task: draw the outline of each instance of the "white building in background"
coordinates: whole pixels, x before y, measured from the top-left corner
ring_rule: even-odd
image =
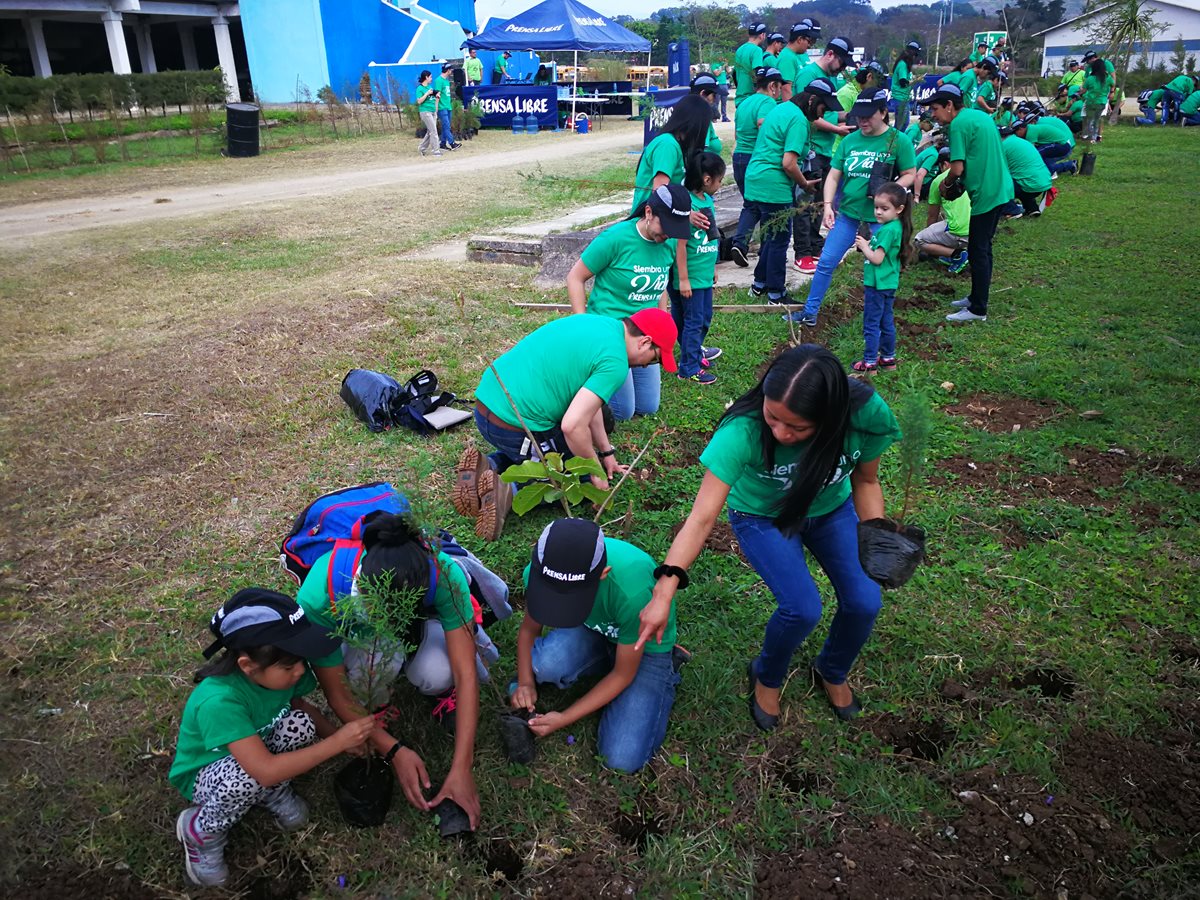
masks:
[[[1156,21],[1166,27],[1151,43],[1134,45],[1134,64],[1145,52],[1152,68],[1163,62],[1168,68],[1177,43],[1182,39],[1187,54],[1196,58],[1200,68],[1200,0],[1147,0],[1144,7],[1154,11]],[[1103,16],[1111,7],[1102,7],[1094,12],[1070,19],[1036,35],[1044,38],[1043,75],[1060,74],[1068,59],[1077,59],[1090,48],[1102,53],[1107,48],[1087,42],[1086,34],[1089,26],[1095,19]]]

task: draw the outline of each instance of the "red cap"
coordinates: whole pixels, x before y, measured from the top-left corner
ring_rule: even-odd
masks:
[[[648,307],[638,311],[630,317],[631,321],[661,349],[661,363],[665,371],[669,373],[677,372],[677,364],[672,350],[678,338],[678,332],[675,322],[669,313],[656,307]]]

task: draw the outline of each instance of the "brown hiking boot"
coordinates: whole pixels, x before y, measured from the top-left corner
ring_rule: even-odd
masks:
[[[480,508],[475,530],[476,535],[486,540],[497,540],[501,535],[506,517],[511,507],[513,490],[510,484],[500,481],[498,473],[490,468],[483,472],[478,481]]]
[[[472,445],[468,445],[460,455],[452,497],[453,506],[460,515],[472,518],[478,517],[480,508],[479,478],[489,467],[488,460]]]

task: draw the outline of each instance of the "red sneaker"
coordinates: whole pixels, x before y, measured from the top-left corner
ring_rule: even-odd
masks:
[[[1058,194],[1058,190],[1056,187],[1052,187],[1046,194],[1045,205],[1048,208],[1055,200]]]
[[[818,257],[806,256],[793,261],[795,266],[801,273],[810,275],[815,273],[818,261]]]

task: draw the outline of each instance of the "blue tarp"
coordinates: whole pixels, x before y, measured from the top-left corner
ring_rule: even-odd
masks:
[[[515,51],[524,50],[541,51],[650,52],[650,42],[575,0],[546,0],[538,5],[465,41],[461,46],[478,50]]]

